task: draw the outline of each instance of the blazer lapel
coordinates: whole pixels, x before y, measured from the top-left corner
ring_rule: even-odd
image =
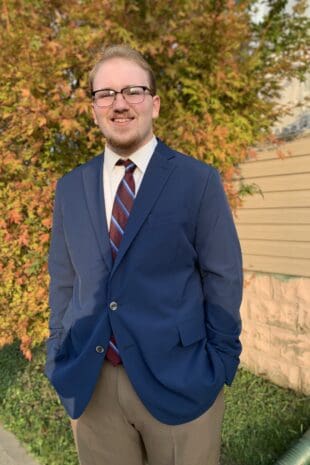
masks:
[[[138,232],[157,199],[161,191],[175,167],[175,165],[170,160],[175,157],[173,151],[160,141],[158,141],[155,151],[148,165],[128,220],[123,238],[113,266],[112,273],[113,274],[118,266],[127,250]]]
[[[103,194],[103,155],[101,154],[93,159],[92,162],[86,165],[83,171],[83,180],[89,212],[94,229],[100,248],[104,260],[108,268],[112,269],[112,260],[111,249],[107,224],[105,206]]]

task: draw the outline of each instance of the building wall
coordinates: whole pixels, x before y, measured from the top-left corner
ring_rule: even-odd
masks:
[[[242,167],[241,172],[245,183],[258,185],[263,192],[247,199],[237,213],[236,223],[243,253],[245,276],[244,296],[241,311],[243,322],[243,331],[242,335],[243,351],[241,358],[242,365],[255,373],[266,377],[276,384],[310,394],[310,135],[286,144],[280,149],[291,154],[280,160],[275,151],[261,151],[255,160],[246,162]]]
[[[241,170],[241,177],[246,184],[255,184],[261,189],[260,193],[247,197],[242,208],[238,210],[236,217],[236,224],[241,241],[244,260],[244,268],[248,270],[297,276],[310,277],[310,135],[295,140],[281,147],[281,151],[285,154],[290,153],[280,160],[275,150],[261,151],[256,159],[243,163]]]

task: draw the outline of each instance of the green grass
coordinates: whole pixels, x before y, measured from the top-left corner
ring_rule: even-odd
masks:
[[[244,370],[239,370],[232,387],[226,389],[226,412],[223,427],[223,444],[222,459],[223,465],[270,465],[290,447],[291,443],[300,438],[310,426],[310,403],[308,398],[291,390],[281,388]]]
[[[310,404],[309,399],[292,391],[280,388],[240,368],[231,388],[226,388],[226,409],[223,430],[222,465],[271,465],[290,446],[291,442],[299,438],[310,427]],[[6,428],[14,433],[26,446],[42,465],[78,465],[69,423],[56,395],[43,374],[44,360],[44,351],[41,347],[35,351],[33,361],[29,363],[23,359],[16,344],[0,350],[0,419]]]
[[[44,349],[36,349],[32,362],[25,361],[18,348],[17,344],[0,350],[0,419],[5,428],[13,432],[33,455],[37,457],[40,464],[45,465],[78,465],[77,457],[74,446],[69,422],[57,397],[43,373],[44,369]]]

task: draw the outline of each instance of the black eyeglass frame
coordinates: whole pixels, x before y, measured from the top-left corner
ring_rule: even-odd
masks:
[[[149,95],[154,96],[154,92],[149,88],[150,87],[137,85],[137,86],[131,85],[133,86],[127,86],[123,88],[119,91],[113,90],[115,89],[107,88],[98,89],[96,90],[91,92],[91,95],[94,103],[96,106],[95,97],[98,92],[106,91],[110,91],[114,92],[114,98],[111,104],[105,106],[101,106],[101,108],[106,108],[112,106],[116,98],[117,94],[122,94],[123,98],[127,101],[126,96],[127,95],[123,93],[128,89],[134,88],[138,88],[143,89],[144,93],[143,94],[143,99],[140,103],[144,102],[145,94],[146,96],[145,91],[149,91]],[[132,103],[128,102],[126,102],[130,104]]]

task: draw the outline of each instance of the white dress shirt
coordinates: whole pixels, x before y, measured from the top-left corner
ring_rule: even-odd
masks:
[[[120,159],[127,159],[118,155],[106,146],[104,154],[103,175],[103,185],[106,214],[108,229],[110,228],[110,224],[114,200],[118,186],[125,172],[125,166],[116,166],[117,161]],[[147,167],[157,144],[158,143],[154,135],[150,141],[138,150],[129,156],[130,160],[136,164],[136,168],[133,173],[135,184],[135,194],[137,194]]]

